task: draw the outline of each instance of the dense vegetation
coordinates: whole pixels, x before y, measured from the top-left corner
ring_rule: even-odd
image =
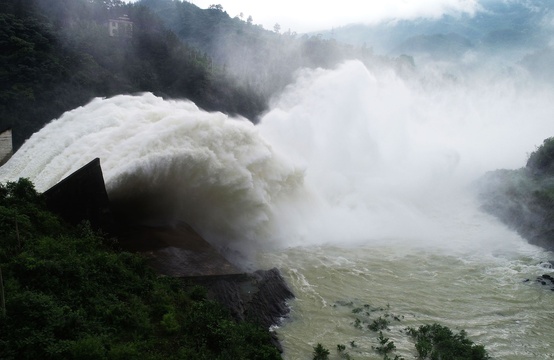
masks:
[[[255,24],[255,19],[243,13],[230,16],[221,6],[215,5],[205,11],[186,1],[174,0],[141,0],[141,4],[150,8],[181,40],[208,54],[216,64],[224,68],[240,85],[253,88],[267,98],[290,83],[296,70],[300,68],[330,68],[347,59],[360,59],[369,64],[378,59],[366,48],[359,48],[319,36],[297,35],[293,29],[281,29],[278,23],[270,32]]]
[[[488,173],[477,184],[480,197],[482,201],[484,210],[496,216],[530,242],[550,250],[554,250],[554,138],[547,138],[535,151],[531,153],[525,167],[517,170],[499,170]]]
[[[237,86],[227,77],[222,69],[213,66],[210,58],[199,50],[184,44],[146,7],[133,4],[124,4],[118,0],[0,0],[0,127],[13,126],[16,146],[50,120],[69,110],[86,103],[94,97],[150,91],[159,95],[176,98],[189,98],[205,109],[236,113],[253,118],[265,108],[264,99],[251,89]],[[124,14],[128,15],[134,23],[132,38],[110,37],[107,23],[110,18],[117,18]]]
[[[0,354],[1,359],[184,359],[280,359],[279,352],[270,344],[269,333],[251,324],[235,322],[221,306],[205,299],[205,291],[197,287],[189,287],[186,291],[178,280],[155,275],[140,257],[117,249],[117,242],[94,233],[84,224],[77,228],[70,227],[44,209],[42,197],[37,194],[29,180],[20,180],[0,186]]]
[[[416,358],[422,360],[438,360],[442,359],[455,360],[484,360],[491,359],[483,345],[477,345],[467,337],[467,333],[463,330],[455,334],[450,328],[436,323],[428,325],[422,325],[417,328],[408,327],[403,329],[398,328],[405,316],[393,314],[390,310],[390,306],[384,307],[375,307],[368,304],[358,305],[351,301],[337,301],[332,307],[350,311],[350,314],[353,318],[352,326],[362,332],[364,335],[368,333],[376,337],[370,340],[376,344],[370,348],[385,360],[403,360],[407,359],[397,354],[397,348],[393,340],[386,333],[393,334],[392,327],[396,328],[396,332],[409,337],[414,344]],[[356,356],[367,353],[367,349],[353,341],[349,341],[348,346],[342,343],[336,346],[336,357],[331,357],[331,351],[319,343],[313,347],[312,360],[322,360],[337,359],[352,360]]]
[[[530,154],[529,158],[525,167],[536,176],[543,176],[547,175],[550,176],[554,175],[554,138],[548,138],[543,141],[543,144]]]
[[[116,0],[0,0],[0,128],[13,127],[15,147],[19,147],[23,141],[49,121],[60,116],[64,112],[85,104],[95,97],[107,97],[123,93],[151,92],[169,98],[188,98],[204,109],[242,115],[255,122],[267,108],[271,97],[291,82],[297,69],[305,67],[319,67],[330,68],[347,59],[358,58],[368,65],[385,64],[394,66],[397,62],[377,57],[364,47],[359,48],[314,36],[298,36],[290,30],[281,32],[278,26],[271,31],[254,24],[251,18],[230,17],[221,6],[214,5],[208,9],[201,9],[189,2],[177,0],[143,0],[129,4]],[[108,19],[116,19],[126,14],[133,23],[132,37],[109,37]]]
[[[446,327],[435,323],[430,325],[423,325],[416,329],[412,328],[407,329],[409,333],[416,341],[415,345],[419,359],[428,359],[433,360],[437,359],[464,360],[484,360],[490,358],[483,345],[477,345],[467,338],[467,333],[463,330],[456,334]]]

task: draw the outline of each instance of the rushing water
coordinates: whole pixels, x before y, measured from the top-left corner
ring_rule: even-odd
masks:
[[[554,293],[533,282],[537,276],[553,271],[540,264],[554,259],[553,254],[530,245],[493,218],[481,212],[471,190],[471,183],[489,169],[522,167],[529,152],[554,132],[554,92],[551,87],[531,83],[516,69],[453,76],[430,68],[403,78],[388,70],[371,72],[358,62],[348,62],[335,70],[306,70],[274,103],[258,127],[243,119],[230,119],[221,113],[206,113],[188,101],[166,101],[149,94],[99,99],[63,115],[33,136],[0,171],[2,182],[28,176],[42,192],[95,157],[100,158],[110,199],[115,206],[126,202],[142,204],[138,221],[168,224],[184,221],[246,268],[279,266],[298,298],[291,302],[291,315],[278,330],[283,341],[286,359],[309,359],[313,346],[319,342],[330,348],[353,341],[359,346],[348,350],[354,358],[382,358],[370,348],[377,345],[375,333],[355,327],[354,308],[368,306],[372,313],[360,323],[389,314],[395,315],[386,334],[396,343],[398,354],[411,359],[414,347],[402,330],[433,322],[468,331],[469,338],[484,345],[497,359],[544,359],[554,357],[552,341]]]
[[[543,359],[554,358],[554,345],[551,340],[554,316],[554,294],[547,288],[533,282],[536,277],[553,271],[540,263],[553,257],[539,249],[523,245],[512,234],[498,234],[513,247],[511,251],[484,252],[477,250],[455,255],[429,249],[419,249],[392,241],[390,245],[345,247],[334,246],[296,247],[279,253],[265,254],[262,263],[278,265],[298,298],[291,302],[291,315],[277,331],[285,348],[285,359],[309,359],[315,345],[320,342],[335,354],[336,344],[344,344],[353,358],[382,359],[371,347],[378,346],[376,333],[366,328],[372,321],[388,314],[395,315],[400,321],[389,318],[391,324],[384,334],[393,340],[398,350],[394,353],[407,359],[414,358],[416,348],[403,329],[437,322],[456,331],[465,328],[470,339],[485,346],[494,359]],[[380,308],[385,310],[371,312],[370,317],[351,312],[368,303],[373,310]],[[356,318],[362,320],[363,330],[354,327]],[[358,346],[354,349],[348,344],[353,340]]]
[[[321,342],[337,359],[336,344],[344,344],[353,358],[383,359],[371,348],[378,345],[376,333],[366,328],[376,318],[392,314],[390,326],[385,335],[395,342],[397,355],[414,358],[414,345],[405,332],[405,328],[438,322],[455,330],[465,329],[472,340],[485,346],[493,357],[499,359],[546,359],[554,357],[554,345],[550,339],[554,326],[554,293],[534,282],[536,277],[553,271],[543,262],[554,259],[553,254],[528,244],[516,234],[480,210],[471,190],[471,182],[485,171],[500,168],[516,168],[524,165],[528,153],[553,131],[552,90],[526,83],[523,76],[497,78],[492,72],[487,79],[474,74],[453,83],[445,83],[429,74],[411,82],[397,78],[394,74],[371,74],[354,63],[346,65],[337,72],[309,72],[275,104],[275,109],[264,117],[263,133],[278,149],[306,166],[306,184],[319,197],[320,205],[309,210],[316,215],[301,218],[303,226],[288,241],[290,248],[265,254],[258,260],[265,265],[275,264],[281,268],[297,296],[291,303],[291,315],[278,331],[283,340],[286,359],[309,359],[315,345]],[[354,312],[365,305],[371,310],[369,316]],[[355,327],[357,317],[363,329]]]

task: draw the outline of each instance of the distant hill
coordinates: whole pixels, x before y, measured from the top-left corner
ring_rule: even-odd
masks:
[[[436,59],[456,59],[463,55],[467,51],[473,48],[474,46],[469,39],[455,33],[449,33],[447,34],[419,35],[410,38],[401,43],[398,47],[392,50],[393,53],[406,54],[426,54]]]
[[[247,19],[229,16],[219,4],[203,10],[190,2],[178,0],[143,0],[130,4],[117,0],[0,0],[0,128],[12,127],[16,149],[35,131],[64,112],[85,104],[95,97],[107,97],[123,93],[151,92],[169,98],[188,98],[206,110],[242,115],[254,122],[267,110],[270,99],[292,82],[299,68],[332,68],[347,59],[358,59],[377,72],[383,67],[397,68],[406,64],[417,67],[422,58],[457,60],[469,51],[484,52],[504,51],[539,78],[554,80],[550,64],[554,51],[549,43],[554,25],[554,3],[544,0],[530,2],[522,0],[503,1],[495,0],[481,1],[482,9],[474,15],[446,15],[438,19],[426,19],[391,21],[372,26],[350,25],[319,34],[303,35],[277,29],[267,30]],[[132,37],[110,37],[108,21],[126,15],[133,24]]]
[[[325,38],[360,46],[364,44],[378,53],[391,55],[419,53],[434,54],[457,53],[464,50],[475,49],[484,51],[519,48],[527,51],[547,47],[552,36],[552,19],[554,19],[554,2],[546,0],[529,1],[525,0],[481,0],[480,9],[473,17],[467,14],[445,15],[439,18],[421,18],[413,20],[392,20],[373,25],[353,24],[320,33]]]
[[[242,85],[254,89],[267,98],[280,91],[293,80],[295,71],[301,68],[330,68],[347,59],[369,60],[371,54],[364,52],[362,48],[317,36],[299,35],[290,31],[283,32],[265,29],[259,25],[255,25],[251,19],[229,16],[223,7],[213,5],[207,9],[201,9],[187,1],[173,0],[140,0],[139,4],[147,7],[163,21],[166,27],[170,29],[185,43],[196,48],[205,53]]]

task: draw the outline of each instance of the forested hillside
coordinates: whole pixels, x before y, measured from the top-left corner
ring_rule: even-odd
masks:
[[[253,119],[264,107],[264,99],[250,89],[238,87],[228,78],[223,70],[212,65],[211,59],[202,52],[181,42],[148,8],[138,5],[126,5],[117,0],[1,0],[0,5],[0,123],[2,127],[13,126],[16,146],[47,122],[66,111],[86,103],[92,98],[99,96],[105,97],[117,94],[150,91],[163,96],[175,98],[189,98],[205,109],[241,114]],[[107,22],[111,18],[117,18],[124,14],[128,15],[134,24],[132,38],[109,37]]]
[[[0,128],[13,127],[15,147],[19,147],[23,141],[49,121],[74,108],[85,104],[94,97],[107,97],[123,93],[151,92],[169,98],[188,98],[204,109],[242,115],[253,121],[266,109],[271,96],[289,83],[299,67],[330,67],[347,58],[364,58],[364,51],[317,37],[299,37],[289,31],[282,34],[264,29],[238,17],[232,18],[218,5],[208,9],[201,9],[187,2],[164,0],[145,0],[130,5],[117,0],[0,0]],[[126,14],[133,23],[132,37],[109,37],[108,21]]]
[[[370,62],[375,57],[366,49],[356,47],[318,36],[297,35],[293,29],[281,29],[278,23],[273,29],[264,29],[259,25],[255,25],[255,19],[245,14],[229,14],[219,5],[214,5],[209,9],[203,10],[186,1],[176,0],[141,0],[140,4],[149,7],[184,42],[206,53],[220,66],[243,86],[255,89],[267,98],[290,83],[296,70],[300,68],[332,67],[347,59],[358,59]]]
[[[525,167],[515,170],[498,170],[487,173],[477,182],[479,194],[481,198],[483,209],[497,217],[506,224],[515,230],[532,244],[538,245],[550,250],[554,250],[554,138],[547,138],[535,151],[531,153]]]

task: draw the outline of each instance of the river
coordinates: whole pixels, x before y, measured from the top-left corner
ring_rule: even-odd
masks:
[[[416,357],[414,343],[406,333],[404,328],[436,323],[449,327],[457,332],[464,328],[472,341],[483,345],[494,359],[554,359],[554,345],[551,340],[554,316],[554,292],[535,281],[538,276],[554,273],[547,262],[554,258],[553,254],[527,244],[509,231],[499,231],[496,236],[507,245],[505,249],[470,248],[463,252],[449,251],[444,248],[423,248],[392,239],[383,243],[358,246],[320,246],[298,247],[263,255],[261,262],[279,266],[297,298],[290,302],[291,313],[277,331],[284,344],[284,359],[310,359],[314,347],[318,342],[331,350],[332,358],[338,358],[335,345],[344,344],[353,359],[383,359],[371,347],[378,346],[377,333],[366,328],[374,321],[389,314],[390,326],[384,332],[397,346],[395,354],[408,359]],[[370,305],[370,315],[354,312],[365,305]],[[357,318],[361,320],[363,329],[356,328],[355,323]],[[349,345],[352,340],[358,345],[354,348]]]

